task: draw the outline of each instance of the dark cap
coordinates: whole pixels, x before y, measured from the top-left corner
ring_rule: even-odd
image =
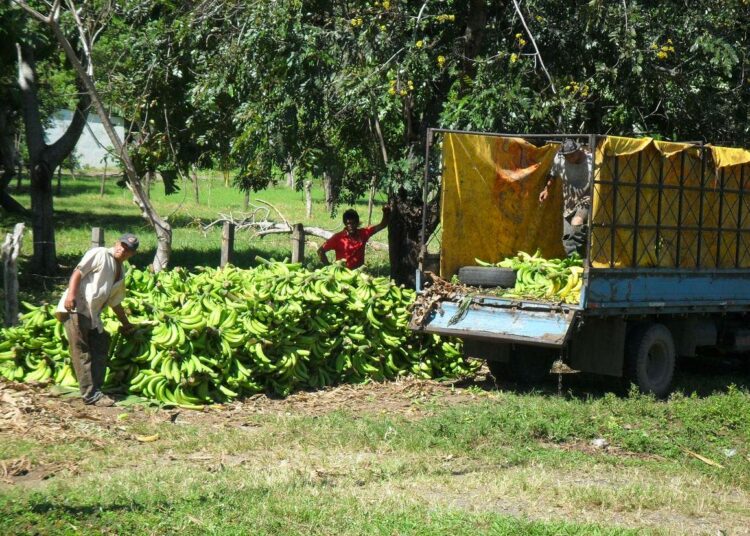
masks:
[[[127,249],[133,251],[137,250],[138,246],[139,246],[139,242],[138,238],[134,235],[130,233],[125,233],[119,238],[119,242],[123,244]]]
[[[559,150],[559,154],[565,155],[574,153],[582,147],[574,140],[569,138],[563,141]]]

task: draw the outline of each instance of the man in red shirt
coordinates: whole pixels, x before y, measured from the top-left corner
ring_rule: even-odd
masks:
[[[327,266],[329,262],[326,252],[331,250],[335,251],[337,260],[345,259],[347,268],[354,269],[364,264],[365,246],[370,237],[388,226],[391,208],[387,204],[383,208],[383,217],[379,224],[359,229],[359,215],[353,208],[344,212],[343,221],[345,228],[328,239],[318,250],[318,254],[322,263]]]

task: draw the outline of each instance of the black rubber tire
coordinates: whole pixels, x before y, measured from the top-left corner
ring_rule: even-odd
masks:
[[[510,358],[508,365],[508,370],[512,379],[518,383],[526,385],[531,385],[540,383],[550,378],[550,369],[558,354],[556,350],[543,347],[523,345],[516,345],[511,349]]]
[[[459,269],[458,274],[458,278],[461,283],[472,286],[495,287],[507,288],[514,287],[516,282],[516,271],[510,268],[474,266],[464,266]]]
[[[626,343],[625,370],[626,379],[637,386],[640,391],[645,394],[652,394],[659,398],[665,398],[671,391],[676,363],[676,352],[673,338],[668,328],[662,324],[653,323],[636,325],[630,332]]]
[[[496,383],[507,380],[511,375],[509,369],[509,365],[507,362],[497,361],[487,361],[487,365],[493,378],[494,378]]]

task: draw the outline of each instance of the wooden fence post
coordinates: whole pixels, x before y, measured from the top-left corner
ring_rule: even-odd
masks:
[[[291,263],[304,262],[305,234],[303,224],[298,223],[292,226],[292,248]]]
[[[99,247],[103,247],[105,242],[104,241],[104,232],[103,228],[97,227],[93,227],[91,237],[91,248]]]
[[[222,267],[232,262],[234,242],[234,238],[235,224],[230,222],[223,222],[222,235],[221,253],[220,266]]]
[[[24,227],[24,223],[17,223],[12,234],[8,232],[0,250],[0,258],[2,258],[4,269],[4,287],[5,299],[4,322],[6,326],[12,326],[18,324],[18,289],[17,266],[17,259],[21,249]]]

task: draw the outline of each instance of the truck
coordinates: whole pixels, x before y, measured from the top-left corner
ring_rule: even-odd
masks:
[[[418,294],[424,294],[432,277],[454,282],[462,267],[476,265],[478,260],[495,263],[520,251],[540,251],[547,259],[565,254],[561,249],[563,191],[556,180],[548,201],[541,205],[537,195],[546,182],[561,141],[573,137],[591,153],[588,225],[579,302],[573,303],[505,297],[482,286],[467,296],[445,297],[418,320],[413,319],[411,329],[462,339],[465,355],[486,360],[494,377],[513,376],[517,381],[534,382],[548,374],[554,362],[556,368],[621,378],[660,398],[670,394],[678,357],[729,354],[747,355],[750,344],[750,151],[739,148],[718,147],[699,142],[669,142],[648,138],[629,138],[588,134],[506,134],[429,129],[424,180],[425,215],[429,198],[440,192],[440,231],[429,237],[423,216],[420,263],[416,276]],[[434,239],[439,240],[439,250],[434,252]]]

